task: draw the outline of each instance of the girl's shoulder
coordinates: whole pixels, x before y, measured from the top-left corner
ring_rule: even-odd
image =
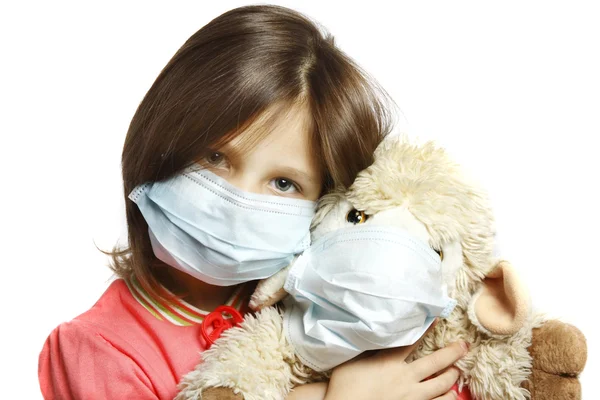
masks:
[[[59,346],[62,351],[67,351],[71,347],[79,347],[79,352],[84,348],[83,344],[88,343],[90,346],[100,348],[100,343],[106,343],[113,345],[119,342],[126,342],[126,338],[138,333],[138,326],[143,323],[143,314],[136,309],[134,297],[123,279],[116,279],[109,285],[105,291],[91,308],[69,321],[63,322],[53,329],[47,340],[45,345]],[[119,347],[127,348],[121,343]]]
[[[38,368],[40,384],[45,397],[52,398],[153,398],[173,398],[179,377],[193,368],[199,361],[198,354],[204,350],[199,331],[199,326],[177,326],[150,313],[136,298],[136,294],[124,280],[118,279],[112,283],[90,309],[70,321],[61,323],[50,333],[40,353]],[[93,376],[87,376],[83,371],[93,372]]]
[[[132,318],[132,306],[135,300],[125,280],[119,278],[111,282],[104,292],[90,309],[86,311],[67,323],[91,327],[95,326],[100,327],[117,327],[131,318]],[[61,326],[65,326],[64,322]]]

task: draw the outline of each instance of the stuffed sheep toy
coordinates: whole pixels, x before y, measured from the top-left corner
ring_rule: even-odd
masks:
[[[257,314],[247,316],[241,324],[228,330],[202,355],[200,364],[183,378],[177,399],[284,399],[294,386],[328,379],[330,369],[356,355],[349,350],[358,342],[364,351],[413,344],[427,329],[435,317],[442,317],[413,353],[411,359],[419,358],[460,339],[470,342],[470,352],[455,364],[461,372],[457,388],[467,398],[483,400],[581,398],[577,376],[586,362],[585,338],[575,327],[556,321],[546,323],[541,316],[531,312],[529,297],[511,264],[494,254],[494,219],[487,196],[477,185],[470,181],[444,150],[430,142],[423,144],[412,143],[404,138],[388,138],[377,148],[374,164],[360,173],[350,188],[326,195],[320,200],[312,228],[312,245],[324,249],[323,244],[342,234],[345,247],[336,248],[336,257],[323,251],[298,257],[290,267],[259,283],[250,304]],[[337,256],[344,259],[343,263],[334,262]],[[397,258],[389,257],[396,250]],[[375,297],[370,292],[380,290]]]

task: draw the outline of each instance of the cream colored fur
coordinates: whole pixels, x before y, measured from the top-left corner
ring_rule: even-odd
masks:
[[[324,379],[324,375],[315,373],[296,359],[293,349],[283,334],[283,321],[281,312],[276,307],[267,307],[256,314],[247,316],[241,325],[225,331],[220,339],[215,342],[210,349],[202,354],[203,362],[193,371],[185,376],[180,385],[182,390],[175,400],[201,399],[204,388],[218,386],[232,388],[235,393],[243,393],[246,400],[268,400],[283,399],[294,385]]]
[[[460,385],[467,384],[475,398],[482,400],[528,399],[530,394],[520,386],[530,373],[532,361],[527,349],[531,341],[532,328],[541,324],[542,317],[531,315],[529,307],[519,309],[525,313],[515,334],[504,335],[489,331],[479,322],[473,306],[474,295],[481,290],[485,278],[500,262],[493,255],[495,229],[493,216],[486,194],[462,172],[443,150],[432,143],[418,144],[391,137],[377,149],[374,165],[360,173],[348,192],[338,191],[321,199],[313,227],[313,238],[347,225],[345,215],[353,208],[365,211],[370,216],[366,223],[376,225],[394,225],[403,227],[445,254],[442,266],[449,294],[459,302],[451,316],[437,324],[411,357],[415,360],[459,339],[465,340],[471,344],[470,353],[456,364],[461,371]],[[229,329],[202,357],[203,362],[183,380],[178,400],[200,399],[205,388],[220,386],[232,388],[236,393],[243,393],[246,399],[284,399],[294,385],[327,378],[313,372],[298,361],[292,348],[283,335],[281,313],[275,307],[266,307],[254,316],[248,316],[240,327]],[[273,295],[281,288],[283,272],[270,282],[262,283],[253,299],[255,307],[260,308],[261,302],[278,297]]]

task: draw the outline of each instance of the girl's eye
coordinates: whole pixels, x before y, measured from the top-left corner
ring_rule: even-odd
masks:
[[[364,223],[368,219],[368,215],[363,211],[355,210],[357,209],[351,209],[347,214],[346,218],[347,222],[351,223],[355,225]]]
[[[294,182],[288,179],[284,178],[277,178],[273,180],[275,187],[278,191],[289,193],[292,192],[299,191],[297,187],[294,183]]]
[[[228,167],[228,161],[226,155],[222,152],[210,150],[204,158],[202,163],[205,167],[214,168],[218,168],[222,169]]]
[[[218,152],[211,152],[206,158],[207,161],[212,165],[216,165],[220,164],[223,160],[223,154]]]

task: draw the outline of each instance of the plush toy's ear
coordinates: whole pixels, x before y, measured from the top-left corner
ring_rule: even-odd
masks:
[[[293,262],[290,265],[268,278],[261,280],[257,285],[255,290],[250,299],[249,306],[253,311],[257,311],[275,304],[287,296],[288,293],[283,288],[288,275],[289,270]]]
[[[499,261],[484,280],[481,287],[471,300],[468,312],[471,322],[488,335],[511,335],[517,332],[524,324],[530,312],[530,301],[528,292],[521,282],[512,266],[506,261]]]

